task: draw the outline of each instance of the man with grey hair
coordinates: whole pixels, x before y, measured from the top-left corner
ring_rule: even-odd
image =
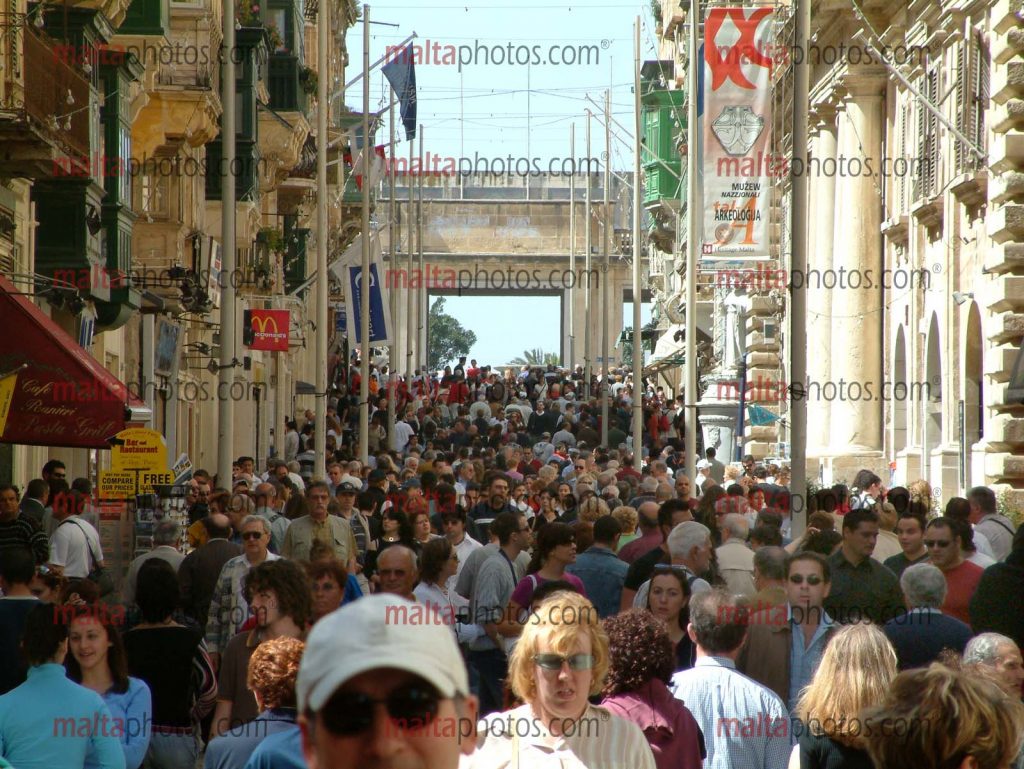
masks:
[[[786,573],[788,553],[782,547],[772,546],[760,547],[754,554],[753,563],[753,579],[756,592],[751,601],[751,611],[755,613],[776,606],[786,604],[788,600]]]
[[[128,606],[133,605],[135,600],[135,590],[138,572],[143,563],[153,558],[159,558],[168,562],[177,573],[185,556],[178,548],[181,538],[181,524],[168,520],[162,520],[156,524],[153,530],[153,549],[135,558],[130,565],[125,581],[123,591],[124,602]]]
[[[756,591],[753,578],[754,566],[754,552],[745,544],[749,531],[749,522],[743,514],[731,513],[722,517],[718,525],[723,544],[716,549],[719,571],[730,591],[738,595],[753,596]]]
[[[666,541],[671,565],[684,573],[689,583],[692,594],[710,590],[710,584],[699,576],[707,570],[711,561],[713,546],[709,529],[696,521],[685,521],[674,528]],[[633,602],[634,608],[646,608],[650,585],[650,578],[638,590]]]
[[[898,663],[901,670],[926,666],[937,659],[944,650],[949,649],[961,654],[972,636],[971,628],[956,618],[942,613],[940,609],[946,599],[947,585],[945,576],[939,568],[929,563],[918,563],[905,569],[900,578],[900,585],[908,612],[889,621],[882,627],[897,653]]]
[[[1015,530],[1011,520],[998,512],[995,494],[989,487],[977,486],[969,490],[967,497],[970,506],[969,521],[973,524],[976,531],[984,535],[990,544],[994,556],[997,561],[1004,561],[1011,551]]]
[[[227,561],[222,568],[211,598],[205,637],[210,656],[215,665],[219,664],[220,657],[232,637],[241,630],[249,615],[249,607],[244,590],[244,580],[252,568],[265,562],[277,560],[279,556],[269,552],[271,532],[269,520],[255,515],[248,515],[240,524],[243,553]]]
[[[1015,700],[1020,698],[1021,687],[1024,682],[1024,665],[1019,647],[1011,638],[997,633],[983,633],[970,640],[963,652],[963,665],[984,665],[994,669],[998,675],[1000,686]]]

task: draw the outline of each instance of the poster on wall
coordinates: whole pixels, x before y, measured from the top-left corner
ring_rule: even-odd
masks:
[[[769,259],[769,216],[772,188],[780,176],[789,172],[785,159],[771,157],[772,112],[773,22],[772,8],[709,7],[705,19],[703,140],[703,227],[701,255],[703,260]]]

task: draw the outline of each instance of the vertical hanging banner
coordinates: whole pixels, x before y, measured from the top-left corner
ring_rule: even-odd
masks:
[[[705,21],[704,60],[703,160],[704,210],[701,254],[704,259],[769,259],[769,218],[771,187],[787,169],[784,160],[776,163],[770,155],[772,126],[773,17],[771,8],[709,7]]]
[[[331,268],[341,281],[345,291],[346,322],[350,344],[354,347],[361,344],[362,282],[361,245],[360,234],[346,252]],[[379,237],[375,234],[371,237],[370,248],[370,323],[369,344],[374,345],[390,345],[392,331],[389,318],[390,298],[388,289],[382,280],[383,272]]]

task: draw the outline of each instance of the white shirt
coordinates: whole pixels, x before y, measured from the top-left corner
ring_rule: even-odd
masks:
[[[56,527],[50,542],[50,564],[63,566],[64,576],[70,578],[85,578],[96,565],[90,553],[90,547],[96,558],[102,561],[103,557],[99,534],[93,526],[76,515],[72,515]]]
[[[410,438],[415,432],[411,426],[406,421],[397,421],[394,427],[394,435],[392,443],[392,449],[402,453],[407,446]]]

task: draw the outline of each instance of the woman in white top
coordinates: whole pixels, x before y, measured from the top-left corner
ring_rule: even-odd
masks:
[[[438,538],[427,542],[423,547],[420,559],[420,582],[413,591],[417,601],[431,608],[433,614],[442,622],[452,627],[460,644],[471,642],[484,633],[482,628],[467,621],[469,617],[469,601],[448,588],[447,583],[458,569],[458,555],[447,538]]]
[[[477,750],[467,759],[466,766],[483,769],[555,769],[622,769],[656,769],[653,753],[639,726],[587,701],[601,691],[608,668],[608,641],[594,606],[581,595],[558,591],[540,604],[533,621],[527,623],[510,661],[508,680],[515,695],[527,703],[506,713],[493,713],[478,724]]]

